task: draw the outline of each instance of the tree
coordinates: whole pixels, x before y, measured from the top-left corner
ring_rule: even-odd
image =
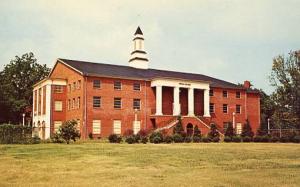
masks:
[[[50,70],[46,65],[41,65],[37,63],[37,60],[32,52],[22,55],[21,57],[17,56],[7,64],[2,72],[0,72],[0,109],[1,115],[0,122],[6,122],[10,121],[16,123],[21,121],[21,115],[25,110],[26,107],[32,105],[32,88],[34,84],[43,79],[49,74]]]
[[[173,134],[180,134],[185,131],[183,130],[185,129],[183,129],[181,116],[178,116],[178,122],[175,126],[173,130]]]
[[[77,124],[76,120],[70,120],[65,122],[64,122],[60,128],[59,130],[59,134],[63,140],[64,139],[67,143],[68,145],[71,140],[73,140],[75,143],[76,139],[76,138],[80,138],[80,134],[78,130],[76,128]]]
[[[212,124],[210,130],[209,134],[208,132],[208,137],[212,139],[220,138],[219,137],[220,135],[215,124]]]
[[[251,127],[248,119],[247,118],[245,125],[243,126],[241,136],[244,137],[251,137],[251,139],[254,135],[254,134]]]
[[[272,72],[270,78],[271,85],[275,87],[275,91],[271,96],[275,103],[275,107],[274,114],[272,118],[273,121],[280,125],[279,128],[285,128],[289,127],[298,128],[300,127],[300,51],[296,52],[298,51],[289,53],[288,57],[281,56],[281,55],[273,59]]]
[[[235,131],[234,130],[232,122],[229,122],[225,132],[225,136],[227,136],[231,138],[236,135]]]

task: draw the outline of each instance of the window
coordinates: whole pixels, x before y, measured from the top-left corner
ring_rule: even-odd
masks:
[[[72,109],[75,109],[76,106],[74,105],[76,105],[75,100],[75,98],[73,98],[72,101]]]
[[[228,104],[223,104],[223,113],[228,113]]]
[[[239,114],[241,113],[241,105],[236,105],[236,113]]]
[[[98,89],[101,88],[101,84],[100,80],[93,80],[93,87],[94,89]]]
[[[92,126],[93,124],[93,134],[100,134],[101,132],[101,120],[93,120],[92,124],[93,122]]]
[[[210,103],[209,108],[210,113],[215,113],[215,107],[213,103]]]
[[[225,133],[229,125],[229,122],[224,122],[223,125],[223,129]]]
[[[75,90],[76,88],[76,82],[73,82],[72,90]]]
[[[100,108],[101,106],[101,97],[97,96],[94,96],[93,99],[93,107],[96,108]]]
[[[114,120],[113,123],[113,133],[116,134],[121,134],[121,121],[119,120]]]
[[[134,121],[133,124],[133,128],[134,134],[137,134],[140,130],[141,122],[139,121]]]
[[[240,92],[236,92],[236,98],[241,98],[241,93]]]
[[[236,132],[239,136],[242,132],[242,123],[236,123]]]
[[[121,109],[122,105],[121,98],[114,98],[114,108],[117,109]]]
[[[141,89],[141,87],[140,83],[134,83],[133,86],[133,90],[138,91],[142,90]]]
[[[140,106],[141,104],[140,99],[133,99],[133,109],[141,110],[140,109],[141,107]]]
[[[81,123],[80,119],[77,119],[77,121],[76,130],[80,132]]]
[[[78,80],[77,85],[77,89],[80,89],[81,87],[81,80]]]
[[[228,96],[228,92],[224,90],[223,93],[223,97],[227,98]]]
[[[209,92],[209,96],[214,96],[214,90],[210,89]]]
[[[80,97],[78,97],[77,100],[77,108],[80,109]]]
[[[69,98],[68,103],[68,110],[72,109],[71,108],[71,100]]]
[[[54,105],[55,103],[55,111],[62,111],[62,101],[55,101]]]
[[[117,90],[121,90],[122,86],[120,81],[115,81],[114,84],[114,89]]]
[[[61,128],[62,122],[63,121],[54,121],[54,132],[58,132],[59,128],[60,126]]]
[[[63,87],[60,85],[55,85],[54,88],[54,93],[63,93]]]

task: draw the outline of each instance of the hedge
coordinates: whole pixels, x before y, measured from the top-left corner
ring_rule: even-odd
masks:
[[[3,144],[18,144],[29,143],[33,143],[32,132],[32,128],[30,127],[18,125],[7,124],[4,124],[0,125],[0,143]],[[34,140],[35,143],[36,139],[36,137]]]

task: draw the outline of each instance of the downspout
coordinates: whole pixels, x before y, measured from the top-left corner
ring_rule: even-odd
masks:
[[[84,119],[85,131],[85,135],[84,139],[86,139],[87,135],[87,85],[86,87],[87,82],[87,78],[85,75],[84,88]]]

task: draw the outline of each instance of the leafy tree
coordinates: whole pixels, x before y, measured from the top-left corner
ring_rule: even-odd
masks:
[[[80,138],[80,134],[78,130],[76,129],[77,123],[77,121],[75,120],[70,120],[65,122],[64,122],[60,128],[59,131],[59,133],[63,140],[64,139],[67,143],[68,145],[71,140],[73,140],[75,143],[76,139],[76,138]]]
[[[247,118],[245,125],[243,126],[241,136],[243,137],[247,137],[245,136],[250,137],[252,138],[254,135],[254,134],[251,127],[248,119]]]
[[[34,56],[34,54],[30,52],[23,55],[21,57],[17,56],[7,64],[2,72],[0,72],[0,111],[1,115],[0,122],[10,121],[16,123],[21,121],[21,113],[23,113],[26,107],[32,105],[32,86],[36,83],[44,78],[49,74],[50,70],[46,65],[41,65],[37,63],[37,60]]]
[[[173,134],[180,134],[185,131],[184,130],[183,128],[181,116],[178,116],[178,122],[175,126],[173,130]]]
[[[261,88],[260,90],[260,103],[261,119],[261,123],[260,127],[258,131],[261,135],[265,135],[267,132],[268,123],[268,119],[271,119],[274,113],[275,109],[275,103],[271,96],[266,94]]]
[[[225,136],[232,138],[232,137],[236,135],[236,134],[234,130],[232,122],[229,122],[225,132]]]
[[[274,114],[272,118],[273,121],[280,125],[280,128],[293,127],[295,128],[300,127],[300,50],[295,52],[291,52],[287,57],[281,55],[273,59],[272,72],[270,78],[271,85],[275,87],[275,91],[272,95],[272,98],[275,102],[275,107]]]
[[[220,135],[215,124],[212,124],[211,127],[209,134],[208,132],[208,136],[210,139],[214,139],[219,138]]]

